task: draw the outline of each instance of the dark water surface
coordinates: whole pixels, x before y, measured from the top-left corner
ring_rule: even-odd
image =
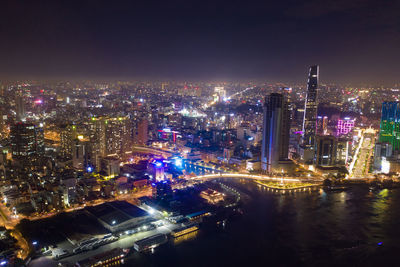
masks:
[[[400,189],[371,191],[366,187],[355,187],[343,192],[312,192],[283,195],[269,192],[251,182],[235,180],[227,183],[244,193],[243,216],[228,220],[225,229],[203,229],[193,238],[175,245],[171,242],[156,248],[153,253],[134,253],[126,262],[128,266],[268,266],[389,266],[387,265],[400,266]]]

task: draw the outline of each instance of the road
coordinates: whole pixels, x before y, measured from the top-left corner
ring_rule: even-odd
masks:
[[[175,152],[165,149],[161,149],[152,147],[134,146],[133,151],[133,153],[140,153],[152,155],[157,155],[162,156],[166,158],[171,157]]]
[[[114,198],[106,199],[98,199],[94,201],[91,203],[86,203],[83,205],[66,209],[59,212],[53,212],[45,214],[41,214],[36,216],[19,216],[19,218],[13,220],[13,226],[14,226],[20,222],[18,221],[24,218],[31,220],[31,221],[36,220],[47,218],[54,216],[62,212],[71,212],[79,210],[84,208],[88,206],[95,206],[108,202],[118,201],[122,201],[124,200],[130,202],[144,196],[151,196],[152,192],[151,188],[149,188],[135,193],[125,194],[119,195]]]
[[[357,155],[356,156],[356,160],[350,177],[353,178],[373,178],[373,176],[369,171],[369,160],[372,155],[372,151],[374,144],[374,138],[371,138],[371,136],[364,136],[363,141],[361,145]]]
[[[11,236],[17,240],[17,243],[20,248],[17,252],[17,256],[22,259],[25,259],[29,254],[31,249],[28,243],[23,237],[20,232],[15,229],[14,230],[15,225],[19,222],[19,218],[16,218],[4,204],[0,204],[0,211],[1,225],[5,227],[7,229],[11,230]]]
[[[242,94],[249,90],[256,88],[255,85],[254,87],[250,87],[246,88],[243,90],[235,93],[227,97],[226,96],[226,100],[230,100],[237,95],[238,95]],[[203,105],[203,108],[206,109],[211,106],[212,106],[217,103],[217,102],[213,100],[208,103]]]
[[[199,176],[193,177],[192,180],[204,181],[212,179],[221,178],[232,178],[249,179],[263,181],[282,181],[282,178],[283,177],[272,177],[264,175],[257,175],[238,173],[222,173],[218,174],[210,174]],[[318,177],[306,177],[303,179],[296,178],[292,177],[284,177],[283,180],[286,182],[301,182],[308,181],[317,182],[321,182],[321,179]]]

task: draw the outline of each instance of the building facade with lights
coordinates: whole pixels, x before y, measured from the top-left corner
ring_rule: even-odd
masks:
[[[288,158],[289,142],[289,138],[290,116],[287,103],[282,94],[273,93],[265,98],[263,120],[263,133],[261,153],[261,169],[266,172],[271,172],[274,168],[278,167],[279,161],[284,160]]]
[[[334,136],[330,136],[326,135],[327,136],[317,136],[316,139],[316,157],[315,155],[316,162],[316,166],[333,166],[336,164],[337,144],[336,138]]]
[[[391,143],[393,150],[400,150],[400,102],[383,102],[382,107],[382,113],[380,125],[379,142],[384,143]]]
[[[387,173],[392,172],[399,163],[396,159],[400,152],[400,102],[396,102],[382,102],[382,112],[380,124],[379,141],[375,144],[374,159],[374,167],[377,172]]]
[[[351,134],[353,129],[355,125],[355,120],[347,117],[343,119],[339,119],[337,125],[337,136],[341,136]]]
[[[317,108],[318,104],[317,99],[317,94],[319,78],[319,65],[310,66],[307,85],[307,90],[305,102],[304,116],[303,120],[302,135],[302,159],[306,162],[314,159],[315,154],[315,140],[316,132],[317,124],[316,126],[317,112]]]
[[[10,137],[12,155],[14,159],[32,159],[32,157],[42,155],[44,154],[44,135],[42,127],[31,124],[19,122],[11,126]]]

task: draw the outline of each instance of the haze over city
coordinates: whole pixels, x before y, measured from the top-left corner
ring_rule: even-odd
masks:
[[[392,0],[282,1],[54,1],[21,1],[2,1],[0,17],[0,266],[57,267],[90,266],[391,266],[398,262],[400,206],[400,16],[400,2]]]
[[[329,2],[313,0],[303,1],[252,1],[245,3],[241,1],[174,1],[120,1],[113,3],[106,1],[4,1],[1,16],[0,70],[2,78],[75,78],[120,79],[217,80],[266,80],[276,82],[304,82],[305,69],[311,64],[320,64],[323,69],[322,81],[328,83],[350,83],[354,85],[393,85],[399,82],[398,78],[400,54],[398,48],[400,44],[399,32],[398,1],[350,1],[342,0]]]

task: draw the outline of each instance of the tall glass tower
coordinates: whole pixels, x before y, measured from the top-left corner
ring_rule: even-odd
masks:
[[[287,159],[288,155],[288,147],[289,139],[288,130],[290,126],[290,115],[288,109],[287,101],[282,94],[273,93],[265,98],[263,120],[263,131],[262,144],[261,167],[263,171],[270,172],[278,165],[279,161]]]
[[[316,127],[317,111],[317,92],[319,76],[319,65],[315,65],[310,67],[309,72],[307,86],[307,93],[305,103],[305,107],[303,123],[303,146],[313,148],[315,144]]]
[[[379,142],[384,143],[390,143],[393,150],[400,150],[400,102],[383,102],[382,107],[382,113],[380,125]]]

